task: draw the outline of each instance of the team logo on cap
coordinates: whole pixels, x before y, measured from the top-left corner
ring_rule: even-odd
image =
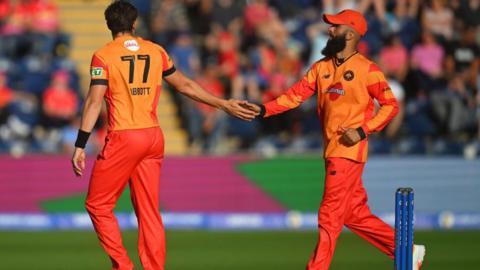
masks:
[[[328,88],[327,91],[327,92],[329,95],[330,100],[333,101],[337,100],[340,96],[344,96],[345,95],[345,91],[341,83],[336,83]]]
[[[351,70],[347,70],[349,71],[344,72],[343,77],[346,81],[350,81],[353,80],[354,76],[354,74]]]

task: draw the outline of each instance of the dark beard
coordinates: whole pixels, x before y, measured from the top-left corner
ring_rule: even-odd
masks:
[[[337,53],[341,52],[346,46],[346,38],[345,34],[340,36],[334,37],[329,39],[325,47],[321,52],[324,56],[329,57],[336,57]]]

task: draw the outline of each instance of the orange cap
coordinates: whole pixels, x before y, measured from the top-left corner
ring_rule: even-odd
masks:
[[[368,26],[366,20],[363,15],[359,12],[354,10],[347,9],[342,11],[335,15],[324,14],[323,19],[326,23],[340,25],[346,25],[350,27],[356,31],[362,36],[367,32]]]

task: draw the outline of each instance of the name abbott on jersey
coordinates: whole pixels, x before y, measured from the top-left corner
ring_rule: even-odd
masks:
[[[133,87],[135,88],[130,88],[130,91],[132,95],[149,95],[150,93],[150,87]]]

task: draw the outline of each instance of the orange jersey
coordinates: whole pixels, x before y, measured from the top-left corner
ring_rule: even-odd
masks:
[[[129,36],[123,36],[117,38],[96,52],[92,58],[91,67],[91,85],[99,84],[108,86],[105,96],[108,110],[109,131],[115,130],[136,129],[159,126],[156,114],[156,110],[161,88],[162,78],[176,71],[172,61],[164,49],[160,46],[137,37]]]
[[[362,127],[366,135],[370,133],[380,131],[398,112],[397,102],[381,70],[373,63],[362,55],[357,53],[347,59],[343,63],[337,64],[333,58],[325,58],[313,64],[304,77],[279,97],[265,104],[265,117],[277,114],[299,106],[304,101],[314,94],[318,93],[318,114],[322,125],[324,141],[324,154],[325,158],[334,157],[340,157],[362,162],[367,160],[368,141],[365,139],[350,147],[341,144],[339,140],[342,134],[338,131],[340,127],[351,128]],[[381,107],[375,115],[374,99],[377,99]]]

